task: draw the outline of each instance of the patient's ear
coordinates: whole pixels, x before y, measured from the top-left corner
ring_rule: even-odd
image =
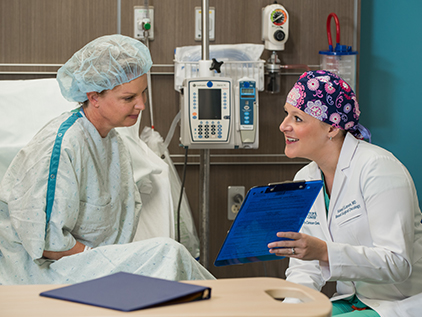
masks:
[[[99,106],[98,103],[98,99],[99,95],[98,92],[89,92],[86,94],[90,104],[97,108]]]

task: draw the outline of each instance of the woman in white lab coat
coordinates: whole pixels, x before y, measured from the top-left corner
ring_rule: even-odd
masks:
[[[407,170],[391,153],[375,145],[363,141],[363,136],[370,137],[369,131],[358,123],[360,112],[355,95],[349,85],[336,75],[326,71],[311,71],[303,74],[288,95],[285,106],[286,116],[280,127],[286,139],[285,153],[289,158],[300,157],[313,161],[295,175],[296,180],[323,180],[324,188],[317,198],[300,232],[279,232],[276,236],[291,239],[268,244],[270,252],[280,256],[290,257],[289,267],[286,272],[287,280],[319,290],[329,281],[336,281],[337,291],[333,298],[333,315],[350,316],[420,316],[422,297],[422,237],[421,214],[418,204],[418,198],[412,179]],[[294,298],[287,298],[285,302],[295,302]]]

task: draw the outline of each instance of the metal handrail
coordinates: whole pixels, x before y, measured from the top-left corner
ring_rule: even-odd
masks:
[[[56,75],[58,71],[4,71],[0,71],[0,75]],[[60,67],[64,64],[28,64],[6,63],[0,63],[0,67]],[[174,67],[174,64],[153,64],[151,68],[167,68]],[[173,76],[175,72],[171,72],[165,71],[167,72],[151,72],[151,75],[169,75]],[[281,72],[280,75],[283,76],[298,76],[302,73],[290,72],[284,72],[286,73]],[[320,65],[308,65],[309,67],[314,68],[318,68]],[[267,72],[263,73],[267,75]]]

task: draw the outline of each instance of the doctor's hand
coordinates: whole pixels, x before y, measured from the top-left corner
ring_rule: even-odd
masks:
[[[292,240],[286,240],[273,242],[268,244],[269,252],[274,254],[278,256],[282,256],[300,259],[303,260],[317,260],[325,262],[328,262],[328,254],[326,242],[322,240],[302,233],[290,232],[278,232],[276,237],[283,238],[287,238]]]

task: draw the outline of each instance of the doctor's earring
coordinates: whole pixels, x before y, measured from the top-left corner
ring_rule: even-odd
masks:
[[[330,135],[329,140],[332,141],[332,136],[331,137]]]

